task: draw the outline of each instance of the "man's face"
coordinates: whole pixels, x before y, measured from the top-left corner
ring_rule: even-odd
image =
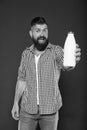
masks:
[[[34,47],[35,46],[37,50],[42,51],[45,49],[48,44],[48,28],[46,24],[38,24],[34,25],[31,29],[31,37],[34,43]]]

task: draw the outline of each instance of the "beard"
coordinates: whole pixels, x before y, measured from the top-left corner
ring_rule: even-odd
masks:
[[[34,48],[38,50],[39,51],[44,51],[46,48],[49,42],[48,37],[46,40],[46,37],[42,36],[38,37],[36,40],[33,36],[32,39],[32,40],[34,44]]]

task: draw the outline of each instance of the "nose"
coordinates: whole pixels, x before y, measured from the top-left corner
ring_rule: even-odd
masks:
[[[44,34],[42,30],[41,32],[41,36],[44,36]]]

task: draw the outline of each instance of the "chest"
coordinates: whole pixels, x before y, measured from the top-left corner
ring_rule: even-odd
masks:
[[[32,68],[33,67],[37,66],[38,65],[39,69],[41,66],[41,68],[45,67],[43,68],[47,68],[53,65],[54,63],[54,56],[52,52],[50,51],[46,51],[46,52],[37,56],[33,54],[30,55],[28,62],[28,66]]]

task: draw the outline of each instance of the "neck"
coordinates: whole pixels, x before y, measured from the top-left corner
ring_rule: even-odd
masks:
[[[36,49],[35,50],[35,55],[39,56],[37,55],[44,53],[44,51],[40,51]]]

